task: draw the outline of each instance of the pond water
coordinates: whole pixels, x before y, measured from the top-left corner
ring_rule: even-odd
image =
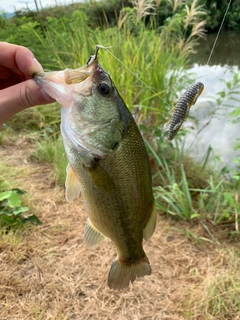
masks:
[[[191,59],[192,65],[188,72],[196,74],[196,80],[204,83],[205,88],[203,93],[199,98],[197,102],[191,109],[189,115],[195,119],[186,121],[185,126],[192,128],[186,137],[185,146],[185,152],[187,152],[199,162],[203,159],[209,147],[213,148],[212,161],[217,155],[219,158],[218,166],[223,169],[226,165],[230,168],[236,166],[231,159],[240,155],[240,151],[234,151],[234,146],[240,136],[240,124],[232,124],[229,113],[240,106],[240,85],[231,99],[228,95],[219,107],[215,99],[220,98],[219,92],[223,91],[228,92],[228,90],[225,82],[233,82],[234,72],[240,77],[240,33],[232,32],[225,32],[220,35],[208,65],[206,65],[217,34],[209,34],[206,41],[201,41],[197,54],[192,55]]]

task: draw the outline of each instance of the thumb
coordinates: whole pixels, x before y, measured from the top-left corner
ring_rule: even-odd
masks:
[[[23,109],[38,105],[46,104],[56,101],[52,98],[41,88],[38,85],[34,80],[30,79],[26,81],[21,83],[17,85],[9,88],[10,90],[12,87],[12,91],[16,86],[15,90],[16,89],[13,99],[14,100],[18,103],[20,108]]]
[[[15,114],[25,109],[33,106],[38,105],[46,104],[54,102],[55,100],[49,96],[38,86],[36,82],[31,79],[25,81],[15,85],[7,88],[0,91],[0,126],[11,117]]]

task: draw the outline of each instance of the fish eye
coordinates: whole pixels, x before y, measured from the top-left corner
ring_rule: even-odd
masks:
[[[103,82],[99,84],[97,88],[98,88],[99,93],[103,95],[108,95],[110,93],[111,89],[111,88],[108,83],[104,82]]]

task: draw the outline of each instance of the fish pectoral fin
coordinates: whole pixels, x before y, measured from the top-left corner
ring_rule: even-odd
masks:
[[[86,167],[87,170],[95,186],[100,190],[104,192],[110,192],[114,190],[115,189],[115,185],[112,179],[105,169],[100,166],[101,165],[97,163],[91,167]]]
[[[88,218],[87,223],[84,232],[84,238],[85,246],[88,248],[90,248],[99,243],[105,240],[106,238],[101,232],[94,227],[89,219]]]
[[[67,174],[65,183],[66,191],[65,195],[68,202],[72,202],[75,198],[79,197],[81,190],[81,186],[77,176],[70,164],[67,165],[66,172]]]
[[[142,277],[146,275],[150,275],[151,273],[151,268],[148,260],[146,256],[143,257],[143,258],[133,263],[126,263],[122,262],[118,259],[114,260],[112,264],[109,272],[108,279],[108,285],[110,289],[121,290],[128,287],[130,282],[134,282],[135,281],[137,277]]]
[[[154,204],[152,212],[148,221],[143,231],[143,236],[146,241],[148,241],[150,239],[154,232],[156,226],[157,218],[157,214],[155,204]]]

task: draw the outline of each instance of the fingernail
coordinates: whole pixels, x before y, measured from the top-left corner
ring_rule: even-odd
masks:
[[[43,70],[43,68],[36,58],[33,58],[34,70],[34,72],[42,72]]]

